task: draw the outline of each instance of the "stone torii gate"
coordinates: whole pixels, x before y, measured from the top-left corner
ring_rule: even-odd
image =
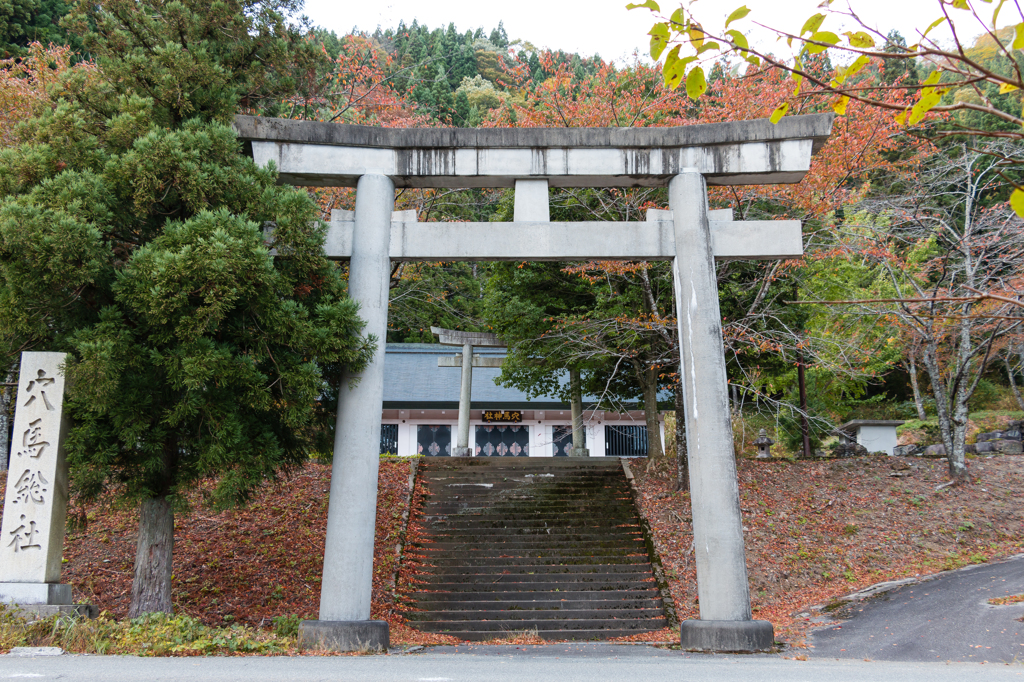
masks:
[[[682,364],[700,619],[681,623],[683,649],[748,652],[772,647],[772,624],[752,620],[731,425],[715,268],[716,260],[797,258],[803,254],[800,221],[733,221],[731,211],[708,211],[706,186],[798,183],[808,171],[812,156],[831,134],[832,115],[786,117],[776,126],[766,120],[665,128],[613,129],[393,129],[238,116],[234,126],[258,165],[276,164],[281,182],[304,186],[355,186],[355,212],[333,211],[325,249],[329,258],[349,260],[349,293],[359,304],[367,332],[385,339],[391,260],[672,260]],[[319,620],[303,622],[299,641],[344,650],[387,647],[387,623],[369,620],[385,346],[382,342],[365,370],[344,380],[339,400]],[[417,223],[409,211],[393,215],[395,187],[516,188],[513,223]],[[650,211],[645,222],[550,222],[548,187],[632,187],[668,186],[669,211]]]
[[[501,367],[501,359],[493,358],[473,357],[473,347],[506,347],[495,333],[467,332],[431,327],[432,334],[437,336],[441,345],[462,346],[462,357],[438,358],[438,367],[461,367],[460,400],[459,404],[457,444],[452,450],[452,457],[467,457],[472,456],[469,445],[470,416],[473,367]]]

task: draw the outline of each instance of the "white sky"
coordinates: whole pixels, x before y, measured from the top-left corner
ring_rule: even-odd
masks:
[[[355,28],[372,32],[378,25],[384,29],[396,26],[401,19],[410,24],[414,18],[432,29],[454,22],[460,32],[481,27],[488,33],[502,20],[509,38],[526,40],[541,48],[560,49],[589,56],[597,53],[606,60],[624,61],[637,47],[644,56],[649,40],[647,34],[654,20],[647,9],[625,10],[628,0],[516,0],[512,2],[497,2],[486,0],[346,0],[306,0],[305,13],[317,24],[343,35]],[[775,28],[798,32],[804,20],[817,11],[817,0],[704,0],[694,6],[695,12],[711,30],[712,21],[721,24],[730,12],[743,4],[752,10],[746,21],[755,20]],[[937,0],[855,0],[857,11],[866,22],[883,30],[897,28],[913,44],[916,28],[923,29],[941,14]],[[962,27],[972,37],[981,32],[963,15]],[[659,4],[669,14],[679,4],[666,0]],[[822,29],[837,30],[838,26],[826,22]],[[761,45],[767,45],[768,38],[762,38]]]

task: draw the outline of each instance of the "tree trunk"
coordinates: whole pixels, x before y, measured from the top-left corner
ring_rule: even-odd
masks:
[[[129,618],[135,618],[150,612],[173,613],[171,590],[174,514],[170,499],[166,496],[143,498],[140,509],[140,519],[134,577],[132,588],[131,602],[128,614]]]
[[[13,370],[7,374],[6,385],[0,387],[0,472],[8,469],[11,447],[10,430],[11,406],[17,394],[17,385],[11,385],[18,380],[18,373]]]
[[[657,401],[658,377],[656,368],[651,367],[644,370],[645,378],[643,386],[645,418],[648,431],[648,456],[651,461],[659,461],[665,457],[661,441],[659,416]]]
[[[1016,400],[1022,411],[1024,411],[1024,399],[1016,383],[1015,376],[1015,369],[1011,366],[1008,355],[1003,357],[1010,385]]]
[[[684,376],[680,370],[678,384],[675,391],[675,442],[677,462],[677,491],[689,491],[689,484],[688,450],[686,442],[685,411],[682,380]]]
[[[919,386],[917,374],[915,354],[910,355],[907,369],[910,376],[916,410],[919,421],[926,421],[927,417],[923,405],[923,401]]]

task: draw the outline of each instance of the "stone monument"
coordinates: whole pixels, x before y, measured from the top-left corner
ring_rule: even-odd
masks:
[[[65,354],[53,352],[23,352],[15,404],[14,432],[0,540],[0,601],[42,614],[77,612],[85,616],[90,611],[88,605],[72,605],[71,585],[60,583],[68,494],[68,476],[63,447],[69,421],[64,412],[64,377],[60,370]]]

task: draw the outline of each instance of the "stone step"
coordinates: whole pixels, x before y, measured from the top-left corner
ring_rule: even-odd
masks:
[[[607,550],[640,551],[645,549],[642,537],[638,536],[629,538],[602,540],[598,536],[573,540],[566,537],[546,540],[542,538],[504,541],[500,539],[476,542],[464,541],[441,541],[410,543],[410,546],[424,549],[445,550],[459,550],[478,551],[507,549],[526,550],[541,550],[564,549],[577,550],[600,549]]]
[[[522,559],[556,560],[587,558],[597,553],[607,562],[608,557],[618,562],[628,557],[647,558],[646,546],[607,548],[596,549],[591,547],[559,548],[544,547],[540,548],[504,547],[470,548],[460,545],[457,549],[433,547],[409,547],[410,557],[419,557],[424,561],[431,562],[440,559],[458,559],[475,561],[482,558],[504,559],[511,563],[516,563]]]
[[[444,614],[449,612],[482,613],[500,614],[505,613],[549,613],[556,614],[562,611],[575,611],[579,612],[590,611],[601,612],[652,611],[660,614],[664,608],[660,599],[649,598],[645,599],[611,600],[575,600],[563,601],[548,600],[488,601],[455,600],[422,602],[423,610],[408,611],[407,616],[413,613],[423,613]]]
[[[580,500],[576,502],[544,503],[525,505],[519,499],[515,505],[504,501],[499,502],[489,501],[471,503],[452,500],[446,500],[442,502],[425,502],[420,509],[420,513],[430,516],[442,515],[449,516],[456,514],[469,516],[482,514],[499,515],[506,511],[513,514],[569,514],[575,516],[600,515],[632,515],[633,509],[632,503],[626,500]]]
[[[472,620],[503,621],[544,620],[578,620],[591,619],[595,620],[650,619],[660,619],[664,617],[661,608],[607,609],[526,609],[519,608],[506,610],[462,610],[440,611],[409,611],[402,614],[409,622],[419,621],[446,622]]]
[[[442,633],[453,630],[465,632],[503,632],[511,630],[535,629],[539,632],[559,632],[570,633],[574,631],[587,630],[597,631],[609,629],[624,630],[634,633],[657,630],[667,626],[667,620],[663,616],[659,618],[616,619],[612,618],[585,619],[573,620],[569,619],[557,621],[542,619],[523,620],[511,622],[507,621],[468,620],[462,621],[416,621],[416,628],[424,631]]]
[[[647,576],[653,575],[649,565],[637,563],[632,564],[626,563],[606,564],[574,565],[544,565],[540,566],[509,565],[483,566],[469,564],[440,566],[429,566],[421,565],[418,570],[421,574],[459,576],[486,576],[529,574],[538,575],[579,574],[641,574]]]
[[[654,601],[660,603],[660,593],[655,587],[643,589],[634,589],[607,591],[577,591],[491,592],[484,594],[461,592],[413,592],[409,594],[410,601],[419,604],[461,604],[460,608],[467,610],[471,608],[468,604],[490,604],[490,608],[495,608],[500,603],[504,609],[507,604],[516,604],[526,609],[528,603],[538,607],[542,605],[566,605],[562,608],[589,608],[603,608],[608,605],[619,604],[624,608],[642,608],[636,604],[643,602]],[[596,602],[600,605],[588,606],[579,606],[579,604],[592,604]]]
[[[611,565],[650,565],[646,555],[593,555],[587,554],[580,556],[543,558],[533,557],[476,557],[468,558],[462,555],[451,558],[445,558],[434,556],[429,561],[424,561],[418,564],[420,570],[436,567],[447,567],[455,569],[468,568],[497,568],[506,569],[510,566],[525,569],[532,567],[568,568],[573,567],[588,568],[592,566]]]
[[[635,630],[615,629],[593,630],[555,631],[538,631],[538,636],[545,641],[593,641],[610,639],[629,636],[647,632],[656,631],[663,628],[659,627],[648,630]],[[506,637],[509,633],[502,633],[471,631],[447,630],[442,633],[456,638],[462,641],[487,641]]]
[[[618,584],[641,585],[645,582],[653,580],[653,574],[648,572],[554,573],[465,574],[452,574],[445,572],[426,575],[417,575],[415,584],[428,584],[440,588],[445,585],[478,585],[486,589],[493,585],[508,585],[510,590],[514,586],[523,589],[533,589],[532,585],[536,583],[565,585],[569,589],[584,589],[596,584]]]
[[[457,593],[471,592],[482,595],[498,592],[574,592],[587,590],[597,592],[640,590],[648,586],[657,589],[657,584],[651,577],[648,581],[616,577],[592,580],[578,579],[560,579],[544,576],[549,579],[542,581],[517,581],[473,582],[466,581],[450,582],[425,582],[409,581],[414,586],[442,592]]]
[[[538,528],[528,529],[493,529],[487,530],[473,529],[462,531],[455,529],[431,533],[431,542],[456,542],[481,540],[489,543],[532,540],[538,538],[543,538],[557,544],[568,542],[587,542],[592,540],[619,541],[643,540],[639,529],[633,530],[612,527],[607,529],[587,529],[583,531],[577,531],[573,529]]]
[[[626,509],[613,516],[607,513],[596,516],[589,514],[548,513],[517,512],[506,515],[490,513],[479,513],[475,514],[465,513],[441,514],[419,513],[418,519],[430,524],[454,521],[469,523],[518,522],[549,523],[555,525],[563,525],[570,522],[591,521],[597,522],[598,520],[632,525],[638,523],[635,513],[631,513]]]
[[[459,470],[463,471],[490,468],[518,468],[536,470],[545,468],[558,469],[616,469],[621,470],[621,464],[619,458],[587,458],[583,459],[563,458],[513,458],[494,457],[454,458],[424,458],[422,466],[428,471],[451,470]]]

